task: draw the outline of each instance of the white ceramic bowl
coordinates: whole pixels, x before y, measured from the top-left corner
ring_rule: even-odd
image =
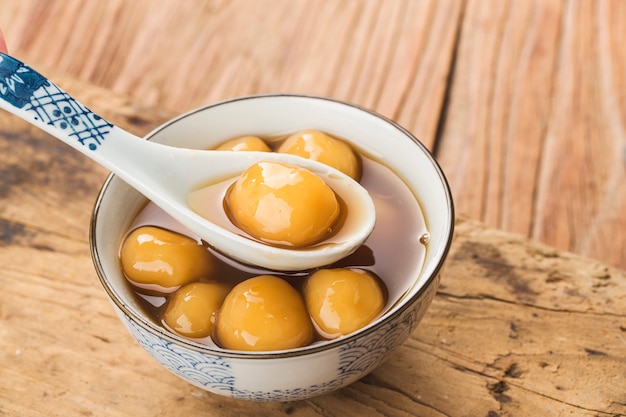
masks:
[[[425,313],[437,290],[440,273],[451,243],[454,221],[453,203],[447,182],[437,163],[424,146],[405,129],[375,113],[356,106],[324,98],[296,95],[264,95],[239,98],[218,103],[185,114],[165,124],[148,135],[148,139],[172,145],[205,149],[232,137],[251,134],[272,136],[290,133],[303,129],[317,129],[351,140],[359,148],[390,167],[402,178],[420,202],[430,234],[430,240],[422,267],[407,274],[404,293],[384,314],[368,326],[346,337],[293,350],[262,353],[231,351],[196,343],[170,333],[146,317],[122,274],[118,258],[119,246],[133,219],[145,203],[146,199],[112,174],[106,181],[95,204],[91,227],[91,245],[93,260],[101,282],[122,322],[143,348],[167,369],[190,383],[213,393],[241,399],[265,401],[282,401],[302,399],[336,390],[357,380],[373,370],[409,336]]]

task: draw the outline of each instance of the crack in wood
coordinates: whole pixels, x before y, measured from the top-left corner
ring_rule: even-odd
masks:
[[[373,373],[360,380],[357,384],[365,384],[388,390],[392,393],[400,394],[414,403],[441,414],[444,416],[450,416],[446,412],[436,407],[431,404],[425,402],[420,398],[412,393],[409,392],[394,384],[387,383],[382,379],[376,377],[375,373]]]
[[[444,131],[446,127],[447,118],[454,81],[457,68],[457,63],[460,47],[461,37],[467,4],[466,2],[463,2],[458,17],[454,43],[452,49],[451,59],[446,81],[441,108],[439,112],[439,118],[437,121],[435,133],[431,152],[437,160],[439,157],[439,151],[443,138]]]
[[[88,238],[77,238],[71,235],[60,233],[56,230],[45,229],[34,224],[18,222],[12,219],[4,217],[0,217],[0,246],[7,245],[14,245],[18,242],[22,242],[22,246],[26,246],[47,251],[62,252],[57,248],[53,248],[46,245],[42,245],[31,241],[38,235],[47,235],[66,240],[83,245],[88,245]],[[13,232],[4,230],[4,229],[14,229]],[[28,240],[21,240],[21,238],[28,238]]]
[[[465,294],[461,295],[443,291],[441,289],[437,291],[436,297],[440,297],[459,300],[486,300],[514,305],[524,306],[543,311],[570,314],[577,314],[587,316],[608,317],[625,318],[626,314],[621,314],[605,312],[583,311],[569,310],[571,309],[552,308],[544,306],[500,298],[495,296],[483,293],[472,295]]]

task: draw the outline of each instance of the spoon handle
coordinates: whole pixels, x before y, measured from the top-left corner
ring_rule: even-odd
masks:
[[[0,52],[0,107],[16,115],[56,137],[85,154],[97,151],[115,126],[94,113],[69,95],[45,77],[18,60]]]
[[[153,190],[148,190],[145,185],[145,176],[141,170],[145,166],[137,166],[135,162],[138,156],[144,154],[147,149],[160,148],[158,144],[146,141],[114,125],[90,110],[44,76],[22,62],[8,55],[0,53],[0,107],[48,133],[67,144],[116,174],[139,190],[152,196]],[[150,152],[152,162],[158,163],[162,152]]]

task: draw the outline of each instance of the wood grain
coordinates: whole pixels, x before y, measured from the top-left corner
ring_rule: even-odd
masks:
[[[622,46],[626,16],[626,5],[621,0],[533,0],[529,1],[451,0],[371,0],[261,0],[257,1],[99,0],[0,0],[0,23],[13,54],[40,69],[52,69],[131,98],[134,102],[178,113],[212,102],[240,95],[273,92],[292,92],[329,96],[366,106],[399,122],[432,149],[448,175],[459,211],[497,228],[523,234],[559,248],[593,257],[615,266],[626,267],[626,119],[626,55]]]
[[[626,221],[626,139],[626,97],[624,51],[617,46],[624,33],[626,5],[618,1],[568,1],[492,2],[470,1],[466,9],[451,89],[449,104],[438,151],[439,158],[450,179],[457,202],[462,211],[493,226],[527,235],[557,247],[574,251],[625,267],[626,261]]]
[[[100,415],[114,416],[165,415],[257,416],[261,415],[324,416],[380,415],[399,416],[502,416],[541,415],[612,416],[626,413],[625,376],[626,317],[622,307],[626,301],[626,273],[594,261],[550,248],[461,217],[457,223],[457,232],[440,291],[414,335],[376,371],[355,384],[335,393],[299,402],[261,404],[230,400],[203,392],[166,372],[133,341],[117,318],[97,280],[90,261],[86,232],[92,204],[106,171],[59,142],[4,113],[0,117],[1,166],[7,167],[0,176],[0,332],[3,347],[0,351],[0,414],[13,417]],[[148,130],[164,115],[138,107],[110,93],[61,77],[59,83],[75,94],[86,94],[95,105],[116,104],[103,115],[137,134]]]
[[[172,415],[251,416],[266,415],[319,416],[385,415],[394,416],[500,416],[539,415],[614,416],[626,413],[626,361],[623,354],[626,344],[626,273],[589,259],[557,250],[461,217],[456,226],[456,236],[438,296],[414,335],[375,372],[346,389],[306,401],[287,403],[251,403],[214,396],[183,382],[161,368],[135,343],[116,317],[97,280],[90,261],[87,232],[92,205],[106,172],[94,163],[54,139],[5,113],[0,113],[0,364],[0,416],[161,416]],[[51,73],[58,84],[115,123],[138,134],[145,134],[170,116],[171,112],[153,109],[67,76]]]
[[[438,2],[397,0],[387,3],[378,1],[340,0],[313,2],[307,0],[215,1],[139,0],[135,1],[27,0],[20,2],[0,0],[3,13],[0,22],[15,56],[43,68],[50,68],[125,95],[137,102],[179,113],[214,101],[241,95],[272,92],[291,92],[324,95],[357,103],[379,111],[412,128],[421,117],[422,130],[416,133],[428,143],[432,143],[441,106],[457,23],[463,3],[452,0]],[[412,104],[405,109],[402,102],[407,100]],[[419,94],[420,100],[409,98]]]

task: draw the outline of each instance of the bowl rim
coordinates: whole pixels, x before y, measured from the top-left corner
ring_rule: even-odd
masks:
[[[368,336],[395,319],[402,314],[419,299],[433,283],[441,272],[450,250],[454,234],[455,222],[455,212],[451,189],[444,173],[434,156],[413,134],[394,121],[370,109],[338,99],[314,95],[285,93],[267,93],[242,96],[218,101],[188,111],[166,121],[144,136],[147,141],[164,129],[190,116],[208,109],[243,100],[283,97],[300,99],[301,98],[325,101],[351,107],[369,114],[391,125],[416,144],[430,161],[436,172],[443,187],[450,216],[448,220],[448,236],[443,250],[429,276],[422,278],[423,282],[421,286],[411,297],[407,297],[394,307],[392,312],[376,322],[346,336],[293,349],[272,351],[249,351],[229,350],[204,344],[173,334],[142,316],[137,314],[124,303],[113,289],[103,269],[100,255],[96,246],[96,225],[104,197],[116,175],[112,173],[108,175],[99,191],[92,210],[89,232],[89,243],[91,256],[98,278],[110,301],[134,323],[150,333],[180,346],[199,352],[223,357],[247,359],[271,359],[297,357],[330,350],[360,338]]]

